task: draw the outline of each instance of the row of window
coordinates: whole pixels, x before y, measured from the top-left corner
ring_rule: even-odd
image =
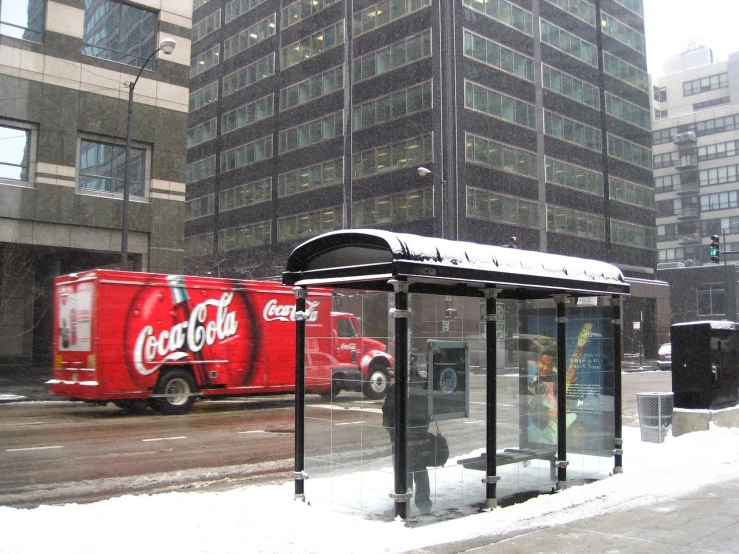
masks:
[[[273,157],[272,139],[271,135],[246,144],[242,145],[235,148],[221,153],[220,158],[220,172],[222,173]]]
[[[214,194],[210,194],[205,196],[187,201],[185,204],[185,219],[189,220],[210,215],[214,213]]]
[[[503,195],[490,191],[471,187],[467,187],[467,216],[471,218],[500,222],[523,226],[538,228],[539,224],[538,207],[537,202],[511,196]]]
[[[547,157],[546,158],[546,180],[547,182],[564,186],[597,195],[602,197],[604,193],[603,175],[601,172],[597,172]]]
[[[605,73],[645,92],[648,92],[648,76],[646,72],[627,62],[605,51],[603,53],[604,71]]]
[[[649,209],[655,209],[655,191],[651,188],[622,180],[611,176],[609,179],[610,199],[629,204],[635,205]]]
[[[281,47],[281,68],[284,70],[334,47],[344,43],[344,25],[342,20],[313,34],[285,47]]]
[[[605,219],[601,216],[555,206],[547,206],[547,230],[555,232],[559,232],[592,239],[601,240],[605,240]]]
[[[612,134],[608,134],[608,155],[629,163],[648,169],[652,170],[652,158],[651,149],[644,147]]]
[[[191,42],[194,43],[219,29],[221,25],[221,11],[220,9],[215,12],[207,16],[198,22],[193,24],[191,34]]]
[[[714,75],[689,81],[683,82],[683,96],[689,96],[712,90],[728,87],[728,72]]]
[[[382,123],[424,110],[431,108],[432,104],[431,81],[427,81],[392,94],[366,102],[353,108],[353,129],[357,130]]]
[[[280,92],[280,104],[282,111],[308,102],[335,91],[343,88],[343,67],[339,66],[284,88]]]
[[[228,23],[243,14],[265,1],[266,0],[234,0],[225,6],[225,22]]]
[[[611,220],[611,239],[613,243],[622,244],[644,248],[656,249],[656,236],[655,229],[651,227],[646,227],[617,220]]]
[[[278,197],[280,198],[316,189],[343,183],[343,158],[328,161],[282,174],[278,175]]]
[[[680,133],[691,131],[695,132],[697,137],[706,136],[723,132],[739,129],[739,114],[736,114],[678,126],[657,131],[653,131],[652,136],[652,144],[657,145],[672,142],[674,135]]]
[[[541,22],[541,41],[563,52],[592,66],[597,67],[597,47],[594,45],[542,19]]]
[[[651,121],[649,111],[634,104],[618,97],[610,93],[606,93],[606,112],[613,116],[643,128],[647,130],[651,130]]]
[[[391,223],[398,223],[434,217],[433,187],[425,188],[409,191],[393,195],[352,202],[352,219],[354,227],[367,227]]]
[[[464,34],[464,55],[472,58],[478,61],[532,82],[534,78],[534,70],[533,59],[465,29]]]
[[[542,78],[544,87],[576,101],[583,103],[595,109],[600,110],[600,100],[598,88],[590,84],[562,72],[545,64],[542,64]]]
[[[217,131],[217,122],[216,117],[212,119],[197,125],[189,129],[187,133],[187,147],[189,148],[213,139],[216,137]]]
[[[421,59],[431,56],[431,31],[425,31],[419,34],[412,36],[386,47],[355,59],[353,63],[353,69],[354,81],[356,82],[376,76]]]
[[[730,103],[730,97],[722,97],[718,98],[709,100],[696,103],[693,104],[693,111],[697,111],[700,110]]]
[[[343,135],[343,110],[335,113],[307,122],[291,128],[280,131],[279,136],[279,150],[280,154],[288,152],[334,138]]]
[[[195,91],[189,95],[189,111],[190,113],[202,107],[218,100],[218,81],[211,82],[202,88]]]
[[[352,165],[355,179],[362,178],[433,161],[432,134],[428,134],[353,154]]]
[[[536,130],[536,109],[534,105],[465,80],[465,107],[474,110],[520,125]]]
[[[220,44],[218,44],[213,47],[193,58],[192,58],[190,66],[190,78],[192,78],[219,64],[220,60]]]
[[[270,117],[274,115],[274,96],[271,94],[264,97],[237,108],[222,115],[221,119],[222,135],[260,120]]]
[[[726,166],[702,170],[699,171],[699,182],[700,186],[730,183],[739,181],[739,165],[732,165],[730,166]]]
[[[570,142],[597,152],[602,152],[602,135],[599,129],[545,110],[544,117],[544,124],[545,134],[556,138]]]
[[[354,14],[353,23],[353,30],[354,36],[358,36],[414,12],[431,5],[431,0],[385,0],[369,6]]]
[[[298,0],[282,8],[281,15],[281,25],[283,29],[293,25],[304,19],[305,19],[330,6],[337,3],[340,0]]]
[[[219,211],[221,212],[261,203],[271,201],[272,197],[272,178],[266,178],[257,181],[238,186],[225,190],[219,192]]]
[[[463,0],[463,5],[480,12],[504,24],[514,28],[530,36],[533,36],[533,22],[531,13],[505,0]]]
[[[528,177],[536,178],[538,174],[536,153],[520,149],[478,136],[466,133],[466,140],[465,157],[467,162],[522,175]]]
[[[595,27],[596,19],[595,6],[584,0],[546,0],[549,2],[568,12],[575,17]]]
[[[719,235],[725,232],[729,234],[735,234],[739,233],[739,216],[703,220],[699,222],[685,222],[671,223],[657,226],[657,233],[658,239],[663,241],[670,240],[675,240],[680,237],[686,235],[698,240],[703,237],[709,237],[713,235]]]
[[[225,251],[260,246],[271,244],[271,225],[269,221],[263,221],[235,228],[219,230],[218,236],[219,240],[219,251]]]
[[[227,59],[268,38],[276,34],[276,16],[273,14],[261,20],[248,28],[225,40],[224,43],[224,57]]]
[[[249,65],[223,77],[223,96],[225,97],[239,90],[273,75],[275,70],[275,61],[274,52],[256,61]]]
[[[610,36],[642,54],[646,55],[646,42],[644,34],[641,33],[612,16],[602,11],[603,31]]]

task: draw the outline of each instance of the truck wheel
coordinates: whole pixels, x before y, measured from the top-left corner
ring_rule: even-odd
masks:
[[[363,384],[363,392],[366,398],[374,400],[384,398],[389,385],[387,370],[384,365],[376,365],[370,367],[368,380]]]
[[[140,415],[145,414],[150,403],[144,399],[134,399],[132,400],[123,400],[115,401],[114,404],[122,410],[128,413],[136,415]]]
[[[193,394],[196,390],[196,386],[192,375],[187,371],[180,369],[174,369],[163,374],[160,378],[155,390],[155,394],[165,396],[152,398],[152,407],[157,411],[163,414],[170,415],[184,414],[189,411],[195,400],[195,396]]]
[[[329,401],[337,396],[341,391],[340,381],[334,379],[332,384],[332,388],[328,390],[322,391],[319,393],[321,398],[325,401]]]

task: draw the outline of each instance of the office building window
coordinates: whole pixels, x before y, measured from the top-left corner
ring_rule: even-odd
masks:
[[[709,100],[693,104],[693,110],[696,111],[717,106],[727,104],[731,101],[729,97],[722,97],[715,99]]]
[[[431,81],[426,82],[354,107],[353,112],[353,128],[357,130],[389,121],[431,108]]]
[[[220,172],[222,173],[271,158],[273,154],[272,150],[272,136],[270,135],[252,142],[241,145],[235,148],[222,153],[220,159]]]
[[[653,169],[660,169],[666,167],[671,167],[675,165],[679,162],[680,158],[680,154],[678,151],[676,151],[666,153],[662,154],[653,154]]]
[[[192,78],[219,64],[220,58],[220,44],[217,44],[212,48],[193,58],[190,65],[190,78]]]
[[[15,184],[28,183],[32,180],[34,159],[35,155],[33,138],[35,133],[34,129],[30,127],[21,127],[8,125],[0,121],[0,169],[0,183],[10,183]]]
[[[464,33],[464,55],[473,59],[524,79],[533,82],[534,78],[534,72],[533,59],[518,52],[509,49],[497,43],[465,30]]]
[[[651,149],[636,144],[614,135],[608,133],[608,155],[624,161],[648,169],[652,170],[652,156]]]
[[[272,180],[271,177],[221,191],[219,194],[219,211],[221,212],[261,203],[271,201],[272,197]]]
[[[225,12],[225,22],[228,23],[237,17],[242,15],[256,6],[264,2],[266,0],[234,0],[226,5]]]
[[[263,221],[239,227],[220,230],[218,235],[219,239],[219,251],[227,251],[271,244],[271,222],[267,221]]]
[[[666,87],[663,87],[653,86],[653,99],[658,102],[662,102],[666,101]]]
[[[284,70],[334,47],[344,43],[344,23],[341,21],[337,23],[319,31],[281,49],[281,69]]]
[[[189,256],[204,255],[212,253],[213,247],[213,232],[199,235],[190,236],[186,236],[184,240],[184,246],[185,256]]]
[[[622,6],[643,18],[644,17],[643,8],[643,0],[613,0],[618,4]]]
[[[433,187],[429,187],[421,189],[409,191],[394,195],[368,199],[352,203],[353,223],[355,227],[369,227],[379,225],[397,223],[433,217]]]
[[[490,191],[472,187],[467,187],[467,217],[516,225],[532,227],[538,227],[539,223],[538,210],[538,204],[534,201],[496,193]]]
[[[479,11],[492,18],[531,36],[533,34],[532,27],[532,14],[529,12],[505,0],[488,0],[484,2],[477,0],[463,0],[463,5],[476,11]]]
[[[701,212],[733,208],[737,208],[739,206],[738,195],[737,191],[728,191],[730,192],[725,192],[702,195],[700,197]]]
[[[298,0],[284,7],[281,13],[281,23],[283,29],[295,24],[332,5],[336,4],[340,0]],[[359,34],[355,28],[355,34]]]
[[[88,0],[85,4],[85,15],[82,54],[100,58],[141,68],[146,59],[156,50],[157,13],[114,0]],[[153,69],[153,59],[147,63],[147,69]]]
[[[684,96],[689,96],[716,89],[728,87],[728,73],[723,73],[689,81],[683,83],[683,92]]]
[[[541,41],[563,52],[592,66],[597,67],[597,50],[596,46],[542,19],[541,22]]]
[[[656,249],[656,234],[654,228],[650,227],[646,227],[631,223],[611,219],[611,236],[612,242],[625,245],[651,249]]]
[[[190,184],[197,181],[211,177],[215,175],[215,156],[211,156],[211,157],[199,160],[186,166],[186,184]]]
[[[221,133],[225,134],[260,120],[273,116],[274,112],[274,96],[271,94],[235,109],[222,115],[222,126]]]
[[[697,316],[721,316],[726,313],[725,302],[725,286],[718,284],[709,284],[705,285],[699,285],[696,292]]]
[[[546,157],[546,182],[564,186],[597,195],[602,197],[604,193],[603,174],[598,172],[550,158]]]
[[[602,141],[601,130],[545,110],[544,116],[545,128],[545,134],[598,152],[602,152]]]
[[[607,113],[617,118],[635,125],[647,130],[651,130],[651,121],[649,111],[610,93],[606,92],[606,109]]]
[[[666,110],[659,110],[655,109],[654,112],[654,119],[657,120],[663,119],[668,117],[668,111]]]
[[[185,204],[185,219],[189,220],[214,214],[214,194],[210,194],[205,196],[187,201]]]
[[[551,232],[561,233],[599,240],[605,240],[605,221],[603,217],[596,215],[549,205],[547,207],[547,230]]]
[[[126,147],[122,144],[117,144],[81,139],[80,143],[79,166],[79,189],[92,192],[123,194]],[[147,150],[140,148],[132,148],[129,169],[129,191],[131,197],[145,198],[146,192]]]
[[[655,194],[654,190],[648,187],[616,178],[610,177],[609,183],[610,197],[613,200],[642,207],[649,209],[655,209]]]
[[[566,11],[575,17],[587,23],[592,26],[594,26],[596,21],[595,16],[595,6],[584,0],[546,0]]]
[[[385,0],[385,1],[373,4],[354,14],[353,25],[354,36],[358,36],[369,31],[373,30],[390,22],[396,20],[416,11],[431,5],[431,0]]]
[[[352,164],[355,180],[395,170],[414,166],[433,161],[432,134],[421,136],[390,144],[383,145],[376,148],[354,154]]]
[[[223,97],[227,96],[239,90],[264,79],[274,75],[275,65],[275,54],[272,53],[267,56],[251,64],[228,75],[223,78]]]
[[[187,147],[189,148],[216,138],[217,126],[217,122],[216,117],[212,119],[188,129],[187,136]]]
[[[485,138],[467,133],[466,138],[466,149],[465,156],[467,162],[480,165],[494,169],[515,173],[523,176],[536,178],[538,174],[537,169],[537,159],[535,153],[513,147]]]
[[[221,25],[221,10],[219,9],[198,22],[193,24],[191,35],[191,41],[194,43],[219,29]]]
[[[534,105],[471,82],[465,80],[465,108],[478,111],[497,118],[536,130],[536,114]]]
[[[317,164],[278,175],[278,198],[284,197],[337,184],[343,183],[343,157],[330,161]]]
[[[0,35],[3,35],[34,42],[42,42],[44,26],[46,0],[4,0],[0,2]]]
[[[739,166],[735,165],[725,166],[704,170],[700,170],[699,175],[699,182],[700,186],[731,183],[739,180],[738,176],[739,172]]]
[[[645,92],[648,92],[648,78],[647,73],[640,69],[609,53],[604,51],[603,56],[605,73]]]
[[[277,241],[281,242],[305,238],[341,228],[343,227],[343,210],[341,206],[331,206],[317,211],[311,212],[279,218],[277,222]]]
[[[426,31],[376,51],[372,52],[354,60],[353,64],[354,80],[359,81],[382,74],[431,55],[431,36],[430,31]]]
[[[674,174],[676,175],[671,175],[659,177],[654,177],[655,193],[670,192],[675,188],[681,185],[681,174]]]
[[[276,19],[275,13],[246,29],[229,38],[224,41],[224,57],[227,59],[268,38],[275,35],[276,29],[275,23]]]
[[[706,146],[698,147],[697,152],[699,162],[710,160],[736,156],[739,151],[739,141],[730,141]]]
[[[598,88],[547,65],[542,64],[542,72],[543,86],[557,93],[596,109],[600,109],[600,101]]]
[[[197,90],[189,95],[189,109],[190,113],[202,107],[218,100],[218,81],[215,81],[202,88]]]
[[[645,36],[641,33],[605,12],[602,12],[603,29],[606,34],[642,54],[646,54],[646,43]]]
[[[284,153],[344,135],[343,134],[343,111],[340,111],[286,130],[280,131],[279,136],[279,152]]]
[[[280,91],[280,107],[281,111],[306,103],[330,93],[343,88],[343,67],[339,66],[305,80],[288,86]]]

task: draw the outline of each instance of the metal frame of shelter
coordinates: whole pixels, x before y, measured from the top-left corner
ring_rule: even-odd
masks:
[[[556,304],[557,357],[558,367],[565,367],[566,301],[568,297],[610,297],[613,311],[614,337],[614,473],[622,472],[621,367],[621,317],[623,297],[629,294],[629,287],[618,267],[600,261],[376,230],[359,229],[330,232],[304,242],[291,253],[283,277],[283,284],[294,286],[296,298],[296,319],[295,498],[304,499],[305,459],[305,318],[307,288],[320,286],[394,292],[395,306],[390,312],[394,319],[396,368],[394,485],[395,515],[408,518],[408,487],[406,438],[407,408],[405,402],[409,384],[408,339],[409,293],[424,293],[485,298],[487,371],[486,412],[486,471],[483,480],[486,487],[486,509],[496,507],[496,449],[496,303],[498,299],[554,299]],[[566,392],[565,371],[558,372],[557,458],[555,464],[558,482],[567,481],[566,430]]]

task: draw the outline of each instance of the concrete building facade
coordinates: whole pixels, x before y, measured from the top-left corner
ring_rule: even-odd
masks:
[[[178,0],[138,0],[126,3],[115,0],[1,0],[0,5],[0,227],[1,278],[0,361],[7,363],[47,362],[51,341],[51,277],[94,267],[119,267],[121,254],[123,179],[129,83],[133,81],[144,62],[166,36],[178,43],[169,57],[159,51],[144,69],[135,88],[132,141],[128,263],[131,268],[163,272],[182,271],[188,71],[190,60],[191,2]]]
[[[715,268],[709,251],[711,236],[718,236],[721,250],[719,263],[737,264],[739,257],[739,177],[739,53],[730,54],[728,60],[715,61],[709,48],[697,47],[667,60],[663,68],[664,75],[652,80],[654,173],[657,211],[658,249],[658,268],[661,274],[677,285],[673,292],[672,322],[685,321],[685,317],[700,319],[737,319],[735,271]],[[681,268],[692,268],[676,281]]]
[[[655,278],[656,240],[648,81],[642,0],[382,0],[297,0],[198,0],[194,3],[185,236],[189,270],[269,277],[279,275],[290,251],[304,239],[332,229],[375,227],[448,239],[503,244],[515,235],[519,248],[591,257],[617,264],[629,277],[649,283]],[[625,308],[627,321],[639,311]],[[653,312],[655,296],[647,294]]]

